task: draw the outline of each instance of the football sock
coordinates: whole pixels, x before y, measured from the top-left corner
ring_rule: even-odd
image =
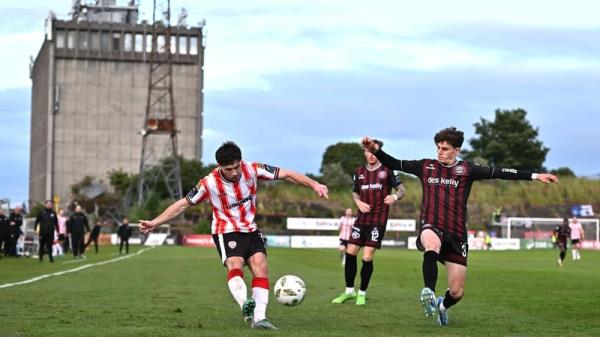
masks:
[[[358,293],[359,296],[366,296],[366,289],[365,291],[361,290],[359,290]]]
[[[261,278],[255,277],[252,282],[252,297],[256,304],[254,311],[254,322],[257,322],[266,318],[266,308],[268,303],[269,295],[269,283],[268,278]]]
[[[354,287],[354,281],[357,271],[357,256],[346,253],[346,262],[344,267],[345,271],[345,278],[346,286],[347,288]]]
[[[442,309],[444,311],[448,309],[452,306],[456,304],[460,299],[455,299],[450,295],[450,291],[448,290],[447,290],[441,306],[440,309]]]
[[[228,281],[228,287],[236,302],[242,307],[247,298],[247,288],[245,283],[243,279],[243,270],[235,268],[229,271],[227,275]]]
[[[576,251],[574,248],[572,251],[572,259],[575,260],[576,258]]]
[[[423,262],[422,268],[424,283],[425,286],[435,292],[436,282],[437,284],[438,272],[437,263],[439,254],[434,251],[426,251],[423,256],[424,257]]]
[[[354,287],[346,287],[345,294],[351,295],[350,294],[354,293]]]
[[[561,251],[560,254],[560,260],[563,261],[564,261],[566,254],[566,252],[565,251]]]
[[[363,259],[362,263],[361,274],[361,282],[359,290],[362,291],[366,291],[368,287],[373,271],[373,261],[364,261]]]

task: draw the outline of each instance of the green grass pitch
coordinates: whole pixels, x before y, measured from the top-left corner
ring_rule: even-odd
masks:
[[[384,249],[376,254],[374,274],[368,291],[366,307],[358,307],[350,302],[340,305],[329,303],[344,289],[343,270],[336,250],[269,249],[270,284],[283,274],[297,274],[307,283],[307,295],[303,303],[295,307],[288,307],[278,304],[271,294],[267,315],[281,331],[254,331],[245,323],[226,286],[226,273],[214,249],[174,247],[158,247],[127,259],[41,280],[33,283],[0,289],[0,336],[336,336],[588,336],[600,334],[600,281],[600,252],[583,251],[581,261],[572,261],[569,255],[563,268],[556,267],[557,251],[471,252],[465,294],[462,301],[450,310],[449,326],[441,328],[435,324],[435,319],[424,317],[417,297],[421,286],[421,254],[415,251]],[[32,259],[0,259],[0,285],[23,280],[117,257],[115,247],[101,247],[100,255],[88,254],[88,260],[73,263],[71,257],[60,258],[53,264]],[[437,293],[441,294],[446,288],[444,268],[440,265],[440,276]],[[251,278],[250,272],[245,270],[247,285]]]

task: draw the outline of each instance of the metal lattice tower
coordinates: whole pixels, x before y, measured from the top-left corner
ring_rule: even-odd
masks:
[[[147,103],[145,117],[145,121],[142,131],[142,150],[138,188],[138,198],[137,203],[141,205],[147,201],[152,191],[159,183],[164,182],[170,196],[175,201],[182,197],[181,171],[177,153],[177,130],[175,120],[175,108],[173,96],[170,13],[170,0],[168,0],[167,11],[165,12],[166,24],[156,20],[156,0],[153,1],[153,9],[152,49],[149,60],[150,65]]]

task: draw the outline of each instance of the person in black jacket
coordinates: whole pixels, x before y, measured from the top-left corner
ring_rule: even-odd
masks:
[[[17,252],[17,243],[19,238],[23,233],[21,229],[23,222],[23,217],[21,213],[22,209],[19,205],[14,210],[9,217],[9,230],[8,234],[9,238],[8,237],[9,242],[8,247],[8,255],[12,257],[18,257]]]
[[[8,218],[4,213],[4,209],[0,207],[0,253],[3,253],[5,249],[8,245],[8,238],[9,222]],[[0,254],[0,258],[1,260],[1,256]]]
[[[52,246],[54,238],[54,232],[59,230],[58,229],[57,213],[52,209],[53,205],[52,201],[46,199],[45,203],[45,207],[38,215],[35,222],[35,229],[39,236],[39,261],[43,262],[44,249],[46,249],[51,263],[54,262],[52,254]]]
[[[119,227],[117,233],[120,239],[119,254],[123,254],[122,253],[123,244],[125,244],[126,254],[130,253],[129,252],[129,239],[131,235],[131,227],[130,227],[128,222],[128,218],[125,217],[122,222],[122,223]]]
[[[82,211],[81,206],[77,205],[75,209],[75,213],[72,214],[67,223],[67,230],[71,235],[71,239],[73,254],[74,258],[83,258],[84,242],[84,234],[90,230],[87,217]]]
[[[102,224],[102,221],[98,220],[95,224],[91,231],[88,239],[86,243],[85,242],[84,251],[89,246],[91,242],[94,242],[95,248],[95,252],[97,255],[98,251],[98,239],[100,232]]]

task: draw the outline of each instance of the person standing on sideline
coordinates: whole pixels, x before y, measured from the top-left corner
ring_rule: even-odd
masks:
[[[23,233],[21,229],[23,222],[22,209],[20,206],[16,206],[12,213],[10,214],[9,219],[9,240],[8,255],[12,257],[17,257],[17,243],[19,238]]]
[[[0,208],[0,259],[2,254],[8,254],[4,252],[6,251],[7,252],[8,243],[9,223],[9,218],[3,213],[5,212],[3,208]]]
[[[126,217],[122,219],[122,224],[119,226],[117,234],[120,239],[119,252],[119,254],[122,254],[123,245],[125,244],[125,250],[127,255],[129,252],[129,240],[132,231],[130,226],[129,225],[128,218]]]
[[[204,202],[211,203],[213,218],[211,229],[214,241],[222,263],[227,269],[227,286],[242,311],[243,320],[251,323],[252,328],[279,330],[265,317],[269,298],[269,285],[266,249],[263,236],[255,223],[258,180],[272,180],[283,179],[312,189],[319,197],[328,198],[327,187],[302,174],[289,170],[260,163],[243,161],[240,148],[234,143],[229,141],[222,144],[217,150],[215,155],[218,167],[199,181],[197,185],[183,198],[170,205],[164,212],[151,221],[140,220],[142,232],[148,232],[180,214],[191,206]],[[254,277],[252,281],[252,299],[247,299],[247,288],[243,278],[243,268],[245,264],[249,266]]]
[[[569,221],[568,217],[563,219],[563,224],[556,227],[554,231],[554,234],[556,238],[556,242],[558,247],[560,251],[559,256],[557,263],[559,267],[562,267],[566,255],[567,245],[567,241],[569,238],[571,233],[571,229],[569,225]]]
[[[426,316],[437,315],[437,324],[445,327],[448,323],[448,309],[457,303],[463,297],[467,271],[468,240],[467,221],[467,203],[472,185],[476,180],[491,179],[518,180],[537,180],[544,183],[558,182],[557,177],[551,174],[539,174],[508,168],[485,167],[471,162],[458,159],[464,139],[464,132],[452,127],[437,132],[434,137],[434,143],[437,149],[437,159],[407,160],[399,160],[385,153],[375,141],[367,137],[362,138],[363,147],[372,153],[388,168],[416,175],[421,182],[423,194],[421,207],[420,230],[416,243],[419,250],[424,251],[422,269],[424,285],[419,297]],[[444,263],[449,288],[443,297],[435,298],[435,289],[438,277],[437,262]]]
[[[340,257],[342,261],[342,266],[346,265],[345,264],[345,257],[349,239],[352,228],[356,218],[353,215],[352,208],[346,208],[344,216],[340,217],[339,237],[340,243],[339,247]]]
[[[71,236],[71,241],[72,245],[73,255],[75,259],[80,259],[84,258],[83,252],[84,248],[84,238],[85,234],[90,230],[87,216],[83,213],[82,208],[79,204],[75,208],[75,212],[72,214],[67,223],[67,229]]]
[[[44,204],[45,207],[38,214],[35,221],[35,230],[39,235],[39,261],[42,262],[43,260],[44,251],[47,251],[51,263],[55,262],[54,261],[52,253],[52,248],[55,232],[59,231],[58,224],[57,215],[53,209],[53,204],[51,200],[46,200]]]
[[[67,231],[67,222],[68,218],[65,214],[65,213],[64,209],[60,209],[58,215],[59,235],[59,239],[61,242],[63,250],[63,253],[68,253],[69,249],[70,240]]]
[[[357,217],[352,229],[346,254],[346,262],[344,267],[345,291],[333,300],[332,303],[339,304],[356,298],[356,305],[366,305],[366,293],[374,268],[374,254],[381,246],[386,229],[388,219],[389,207],[404,196],[405,190],[400,180],[395,176],[393,171],[383,166],[371,152],[364,150],[366,164],[359,166],[354,173],[354,185],[352,193],[353,199],[358,208]],[[357,256],[361,248],[363,248],[362,263],[360,274],[361,280],[358,294],[354,288],[354,283],[357,272]],[[380,147],[384,145],[381,141],[375,140]],[[397,190],[391,194],[393,188]]]
[[[98,240],[102,224],[102,220],[97,220],[99,221],[96,221],[94,226],[91,231],[88,239],[84,246],[83,252],[84,251],[85,253],[85,251],[92,241],[93,242],[94,242],[95,249],[95,253],[98,254]]]
[[[580,251],[581,245],[581,241],[585,239],[584,235],[584,231],[582,226],[580,222],[578,221],[577,217],[573,217],[570,225],[569,226],[571,230],[570,236],[572,248],[572,260],[581,260]]]

